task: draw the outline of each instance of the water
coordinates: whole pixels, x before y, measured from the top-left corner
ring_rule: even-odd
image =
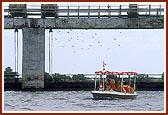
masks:
[[[131,99],[123,100],[125,99],[105,100],[94,100],[92,99],[92,95],[90,91],[42,91],[32,92],[12,91],[5,91],[4,94],[4,111],[163,111],[164,109],[164,91],[137,91],[138,95],[137,99]]]

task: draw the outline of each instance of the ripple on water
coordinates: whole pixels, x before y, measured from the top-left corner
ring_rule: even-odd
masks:
[[[164,109],[164,92],[162,91],[140,91],[139,90],[137,99],[133,99],[133,100],[130,99],[126,100],[122,99],[110,100],[94,100],[90,91],[45,91],[31,92],[11,91],[5,91],[4,94],[4,110],[9,111],[17,110],[24,111],[163,111]]]

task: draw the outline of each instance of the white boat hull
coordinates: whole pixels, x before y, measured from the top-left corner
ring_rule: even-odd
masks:
[[[119,92],[113,91],[92,91],[92,92],[94,99],[117,99],[115,98],[122,99],[135,99],[137,97],[137,93],[135,92],[132,94]]]

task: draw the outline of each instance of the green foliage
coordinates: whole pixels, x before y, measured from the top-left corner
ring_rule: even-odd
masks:
[[[45,71],[44,78],[45,83],[51,83],[52,81],[52,77],[48,74],[50,73],[46,73]]]
[[[6,69],[5,67],[4,76],[4,82],[7,83],[5,82],[10,83],[14,83],[16,79],[17,80],[19,79],[17,77],[19,76],[17,72],[13,72],[12,68],[11,67],[7,67]]]
[[[85,81],[86,79],[86,78],[83,74],[79,74],[77,75],[73,75],[72,79],[75,81]]]
[[[145,74],[138,74],[138,77],[136,78],[141,79],[145,78]]]
[[[4,76],[7,76],[12,77],[19,76],[19,75],[17,72],[13,72],[12,68],[11,67],[7,67],[6,69],[5,67]]]
[[[9,67],[5,68],[4,74],[5,73],[12,73],[14,71],[10,68],[12,67]]]
[[[58,74],[60,73],[54,73],[56,74],[52,74],[54,75],[52,76],[55,82],[56,81],[62,81],[67,82],[71,81],[71,80],[70,76],[62,75]]]

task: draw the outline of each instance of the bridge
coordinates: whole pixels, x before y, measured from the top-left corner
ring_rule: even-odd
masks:
[[[27,8],[27,4],[9,4],[9,7],[4,9],[4,29],[15,29],[16,34],[18,29],[22,29],[23,37],[23,46],[22,69],[22,89],[43,89],[44,87],[45,60],[45,29],[50,29],[50,33],[52,33],[52,29],[164,29],[164,5],[155,5],[133,4],[123,5],[91,6],[63,6],[56,4],[40,4],[40,8]],[[15,61],[18,62],[17,58],[15,57]],[[51,56],[51,54],[48,55]]]
[[[164,24],[164,6],[162,5],[136,5],[138,4],[121,5],[111,6],[109,5],[105,7],[97,6],[99,7],[83,6],[79,6],[73,7],[75,6],[59,7],[56,3],[55,5],[51,4],[45,5],[42,4],[40,9],[30,9],[26,8],[26,5],[19,5],[18,7],[11,5],[8,9],[4,9],[5,14],[4,27],[6,29],[11,29],[16,28],[21,29],[24,27],[32,27],[50,29],[48,28],[59,29],[65,29],[69,28],[74,29],[121,29],[125,28],[126,29],[130,28],[137,29],[154,29],[163,28]],[[30,17],[40,17],[38,18],[28,18]],[[19,17],[24,17],[22,18],[17,18]]]

